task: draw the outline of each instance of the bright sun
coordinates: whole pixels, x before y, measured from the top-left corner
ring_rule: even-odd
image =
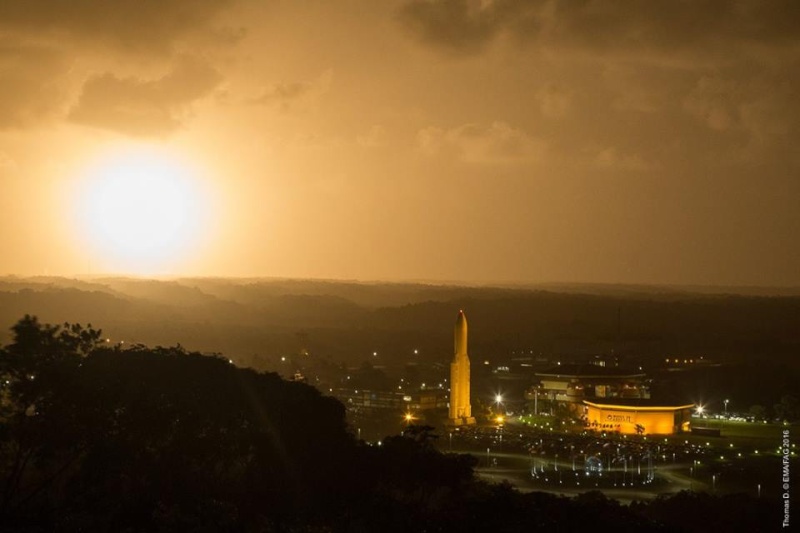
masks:
[[[153,274],[167,271],[186,256],[187,252],[196,245],[203,231],[203,221],[206,210],[201,187],[191,167],[179,159],[156,149],[138,148],[114,153],[100,160],[90,168],[80,194],[80,217],[82,221],[82,232],[103,268],[130,273]]]

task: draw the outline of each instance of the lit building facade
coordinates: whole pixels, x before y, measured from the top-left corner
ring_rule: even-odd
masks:
[[[690,417],[695,404],[675,405],[658,404],[649,400],[629,400],[619,399],[608,402],[604,402],[584,400],[584,420],[589,429],[599,431],[618,432],[624,434],[659,434],[668,435],[690,431]]]

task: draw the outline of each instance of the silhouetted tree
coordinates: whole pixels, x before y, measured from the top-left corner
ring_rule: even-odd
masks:
[[[752,405],[749,410],[749,413],[756,421],[760,421],[766,419],[766,409],[761,405]]]
[[[774,411],[777,418],[783,421],[794,422],[800,419],[800,402],[796,396],[792,394],[786,394],[781,397],[780,403],[774,405]]]

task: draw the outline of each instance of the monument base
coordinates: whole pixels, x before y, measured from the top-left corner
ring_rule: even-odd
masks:
[[[457,426],[472,425],[476,424],[476,419],[473,417],[461,417],[463,418],[448,419],[447,426]]]

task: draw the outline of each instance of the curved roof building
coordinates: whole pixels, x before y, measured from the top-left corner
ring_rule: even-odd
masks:
[[[672,434],[690,431],[690,418],[694,404],[659,403],[648,399],[631,399],[615,398],[608,401],[583,401],[585,408],[584,419],[589,429],[600,431],[613,431],[625,434]]]

